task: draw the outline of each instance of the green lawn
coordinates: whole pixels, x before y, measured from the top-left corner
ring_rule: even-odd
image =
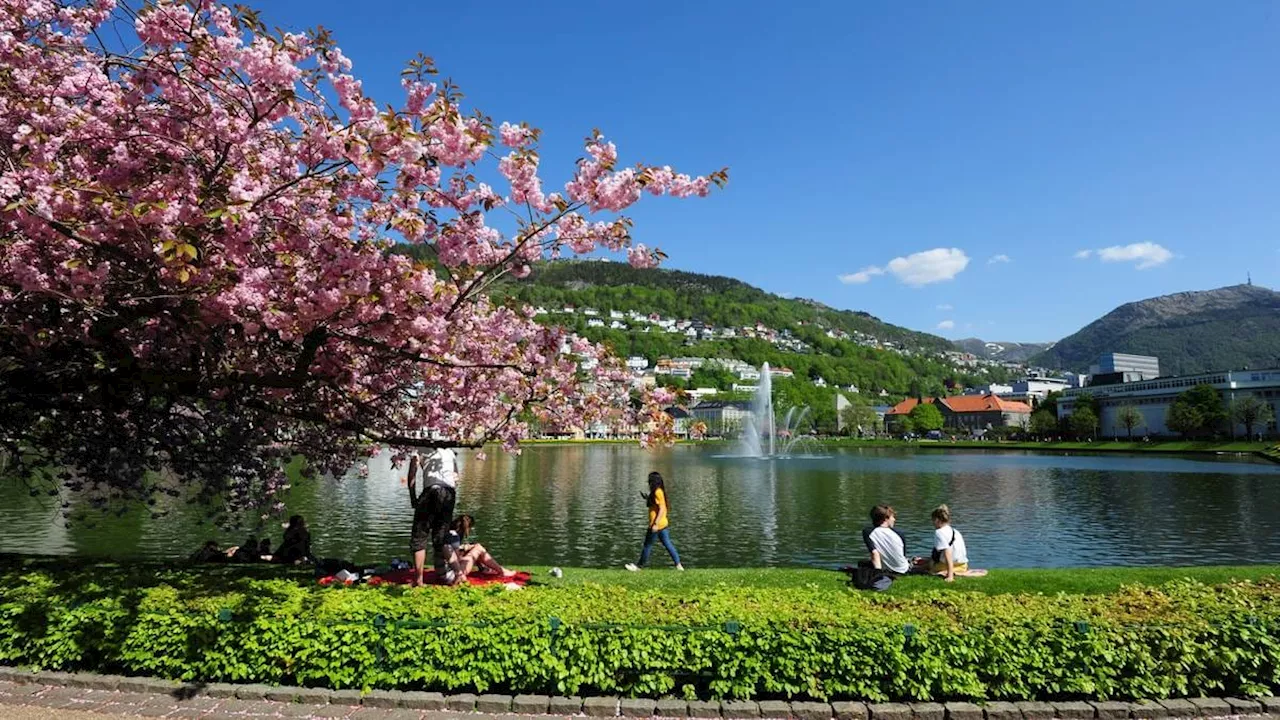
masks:
[[[1050,451],[1067,450],[1095,452],[1211,453],[1257,453],[1267,455],[1280,456],[1280,447],[1271,442],[1229,441],[1173,441],[1133,442],[1106,440],[1091,442],[1009,442],[987,441],[934,441],[924,440],[908,442],[897,440],[862,440],[844,438],[827,440],[826,444],[847,447],[933,449],[988,449]]]
[[[951,585],[933,577],[905,577],[895,582],[889,594],[910,595],[936,590],[990,594],[1036,593],[1103,594],[1114,591],[1125,585],[1157,585],[1188,578],[1208,584],[1237,580],[1257,580],[1263,578],[1280,578],[1280,564],[1236,567],[1041,569],[994,569],[984,578],[960,578]],[[548,567],[528,567],[538,585],[569,586],[589,583],[625,587],[629,589],[682,593],[718,586],[767,588],[793,588],[810,586],[840,591],[846,588],[846,575],[832,570],[779,568],[735,569],[694,569],[678,572],[671,568],[658,567],[635,572],[625,570],[565,568],[561,579],[550,576]]]
[[[1193,454],[1234,453],[1254,454],[1280,461],[1280,446],[1270,441],[1259,442],[1241,441],[1171,441],[1133,442],[1109,440],[1101,440],[1090,443],[1069,441],[1059,442],[935,441],[924,440],[907,442],[894,439],[861,439],[834,437],[819,440],[824,445],[834,447],[908,449],[916,450],[943,449],[983,449],[1006,450],[1162,453],[1189,453]],[[548,439],[522,441],[531,446],[565,446],[599,444],[610,445],[636,445],[636,440],[597,440],[593,439],[573,440]],[[689,441],[680,440],[677,445],[721,445],[729,442],[721,440]]]
[[[994,569],[984,578],[958,578],[955,583],[946,583],[935,577],[906,577],[898,579],[887,594],[907,596],[933,591],[982,593],[990,595],[1035,593],[1096,595],[1109,593],[1127,585],[1158,585],[1189,578],[1209,585],[1236,580],[1280,579],[1280,565],[1190,567],[1022,569]],[[660,564],[634,573],[623,569],[563,568],[563,578],[552,577],[549,566],[519,566],[533,576],[532,587],[569,587],[588,584],[676,595],[694,595],[700,591],[725,587],[795,589],[812,588],[844,593],[848,588],[846,575],[834,570],[818,568],[716,568],[679,571]],[[315,578],[310,568],[267,565],[221,565],[188,567],[151,563],[109,562],[72,558],[0,556],[0,577],[19,568],[51,570],[58,574],[98,567],[104,576],[128,575],[145,584],[155,583],[158,577],[183,577],[217,590],[240,579],[285,578],[304,586],[314,586]]]

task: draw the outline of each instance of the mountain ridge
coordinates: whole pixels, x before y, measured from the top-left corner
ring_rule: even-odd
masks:
[[[986,341],[979,338],[964,338],[953,341],[954,345],[964,351],[985,359],[1012,362],[1024,362],[1032,357],[1053,347],[1055,342],[1041,343],[1005,341]]]
[[[1280,366],[1280,292],[1254,284],[1241,284],[1208,290],[1186,291],[1125,303],[1030,359],[1031,363],[1055,369],[1083,371],[1103,353],[1116,352],[1158,356],[1162,375],[1179,375],[1244,367]]]

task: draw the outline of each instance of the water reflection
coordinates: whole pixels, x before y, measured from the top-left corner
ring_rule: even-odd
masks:
[[[644,533],[646,474],[656,469],[668,479],[673,538],[690,566],[832,565],[862,556],[860,534],[869,507],[883,501],[895,506],[911,552],[925,554],[932,534],[928,511],[941,502],[950,504],[977,566],[1028,567],[1266,562],[1280,555],[1280,466],[1244,458],[1191,460],[1177,457],[1054,455],[972,452],[920,453],[886,450],[844,450],[829,457],[783,461],[716,457],[713,451],[689,446],[650,451],[624,446],[531,447],[518,457],[493,452],[483,462],[465,453],[460,459],[459,512],[471,512],[478,520],[477,535],[506,564],[554,564],[568,566],[616,566],[635,559]],[[210,536],[228,544],[240,543],[247,531],[220,534],[203,522],[205,511],[177,501],[161,519],[138,511],[65,525],[55,499],[30,495],[25,486],[5,486],[0,511],[0,551],[150,558],[184,557]],[[411,514],[403,478],[384,455],[369,459],[367,471],[296,487],[289,498],[289,510],[308,516],[318,553],[369,562],[405,556]],[[277,543],[282,531],[271,525],[270,534]]]

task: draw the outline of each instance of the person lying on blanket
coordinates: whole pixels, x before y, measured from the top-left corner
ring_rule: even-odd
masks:
[[[477,570],[494,573],[505,579],[513,578],[516,573],[506,569],[495,560],[481,544],[465,542],[474,524],[472,516],[465,514],[454,519],[446,536],[445,546],[448,568],[444,579],[451,585],[456,585],[465,581],[468,575]]]

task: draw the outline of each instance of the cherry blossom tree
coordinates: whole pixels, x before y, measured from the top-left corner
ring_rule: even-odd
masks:
[[[419,56],[402,74],[404,98],[398,107],[375,105],[326,31],[274,32],[248,8],[164,0],[133,7],[110,0],[0,0],[0,448],[21,475],[67,467],[48,480],[93,497],[155,500],[164,493],[237,508],[270,506],[286,486],[281,459],[301,452],[315,471],[340,473],[371,447],[475,446],[494,440],[513,450],[533,422],[563,428],[620,416],[661,440],[670,432],[659,393],[632,390],[624,367],[601,348],[534,320],[530,308],[494,304],[485,292],[505,276],[524,276],[534,261],[606,249],[624,253],[634,266],[652,266],[662,253],[633,241],[625,210],[644,195],[702,196],[728,179],[725,170],[695,178],[662,166],[621,166],[615,146],[595,131],[562,191],[548,192],[539,173],[538,130],[468,111],[452,83],[436,81],[432,60]],[[397,240],[430,248],[424,263],[388,251]],[[503,181],[491,188],[477,174]]]

